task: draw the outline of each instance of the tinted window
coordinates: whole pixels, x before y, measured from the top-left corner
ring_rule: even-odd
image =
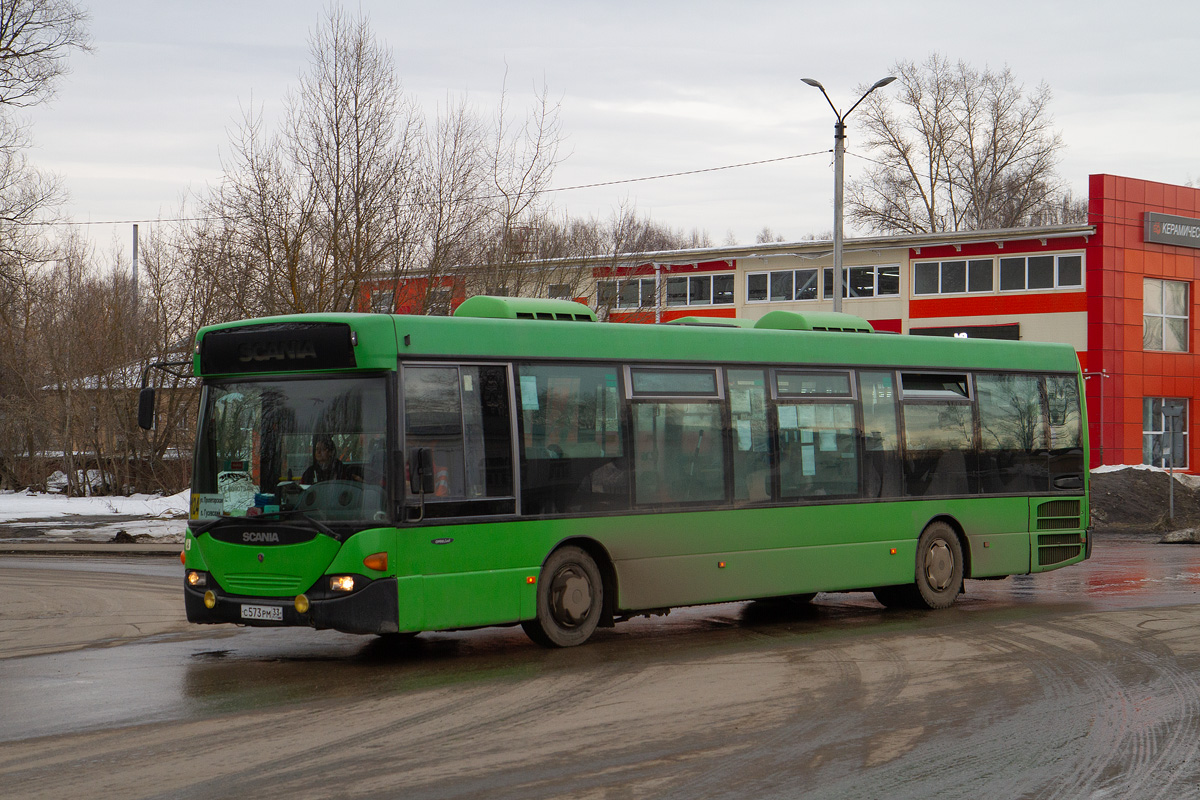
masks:
[[[734,276],[730,274],[728,275],[717,275],[712,277],[713,291],[712,302],[715,304],[726,304],[734,302]]]
[[[859,373],[859,389],[862,406],[863,420],[864,496],[869,497],[894,497],[901,494],[898,424],[897,419],[897,397],[894,375],[889,372],[864,372]]]
[[[935,294],[939,292],[939,264],[935,262],[922,262],[914,265],[914,294]]]
[[[630,368],[633,396],[705,396],[712,397],[718,395],[715,369],[670,369]]]
[[[968,263],[968,291],[975,292],[991,292],[993,283],[992,274],[993,261],[988,260],[973,260]]]
[[[1062,256],[1058,258],[1058,285],[1063,287],[1078,286],[1082,285],[1082,256]]]
[[[767,421],[766,386],[763,370],[740,370],[732,369],[727,371],[727,384],[733,440],[733,475],[735,500],[754,502],[771,500],[769,431]]]
[[[1054,287],[1054,256],[1031,256],[1028,260],[1028,289],[1042,289]]]
[[[965,292],[967,287],[966,278],[966,261],[947,261],[941,263],[941,293],[958,293]]]
[[[802,300],[806,300],[817,299],[819,290],[818,283],[818,271],[814,269],[795,270],[795,299]]]
[[[979,469],[982,492],[989,493],[1043,491],[1047,489],[1046,429],[1041,394],[1041,378],[1030,375],[995,375],[981,374],[976,376],[976,387],[979,407],[981,438]]]
[[[851,396],[849,373],[821,372],[779,372],[776,377],[778,394],[785,395]]]
[[[550,514],[623,508],[629,505],[628,465],[624,456],[616,366],[560,364],[518,366],[522,470],[522,513],[531,515]]]
[[[425,447],[433,452],[434,496],[425,498],[425,516],[455,516],[469,514],[511,513],[515,510],[513,482],[512,445],[507,369],[501,366],[406,366],[402,374],[405,420],[405,446],[408,474],[414,474],[416,451]],[[486,502],[490,498],[506,498],[499,502]]]
[[[774,301],[785,301],[793,299],[793,273],[789,271],[770,272],[770,281],[771,285],[770,294],[770,299]]]
[[[956,495],[967,494],[970,490],[968,460],[973,451],[973,428],[971,407],[968,403],[943,401],[939,402],[903,403],[905,446],[905,471],[906,493],[913,496]]]
[[[858,455],[854,404],[841,402],[801,402],[797,403],[782,403],[777,407],[780,455],[779,473],[782,498],[854,496],[858,494]]]
[[[758,274],[752,274],[747,276],[747,301],[763,301],[767,300],[767,287],[768,277],[766,273],[760,273]]]
[[[1025,288],[1025,258],[1001,258],[1000,263],[1000,270],[1001,274],[1000,285],[1001,290],[1020,290]]]
[[[722,408],[715,403],[640,402],[633,405],[635,484],[635,502],[640,505],[664,505],[719,502],[725,500],[724,458],[722,444]]]

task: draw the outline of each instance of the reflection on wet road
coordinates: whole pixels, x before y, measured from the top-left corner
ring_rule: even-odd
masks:
[[[13,792],[66,796],[95,790],[95,762],[113,765],[102,788],[125,797],[289,796],[522,797],[1102,797],[1200,797],[1200,547],[1154,545],[1135,538],[1106,537],[1085,565],[1040,575],[968,583],[966,596],[944,613],[884,611],[868,593],[825,595],[801,612],[767,603],[737,603],[681,610],[604,629],[585,647],[553,652],[531,645],[518,628],[435,634],[396,643],[326,632],[197,627],[114,646],[0,660],[0,783]],[[177,591],[178,581],[132,565],[124,577],[102,576],[119,594],[122,581],[162,581],[163,591]]]

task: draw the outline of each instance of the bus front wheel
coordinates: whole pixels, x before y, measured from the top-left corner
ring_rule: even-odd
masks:
[[[600,621],[603,605],[603,585],[600,572],[593,558],[581,548],[566,545],[552,553],[543,566],[538,581],[536,618],[521,623],[525,632],[534,642],[547,647],[568,647],[583,644],[592,634]]]
[[[963,557],[961,545],[953,528],[947,523],[938,521],[927,526],[918,539],[915,570],[915,582],[911,584],[875,588],[874,593],[879,602],[887,607],[903,607],[923,609],[943,609],[953,604],[963,586]]]

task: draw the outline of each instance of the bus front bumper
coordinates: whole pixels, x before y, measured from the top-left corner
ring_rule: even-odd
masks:
[[[308,609],[302,612],[297,609],[297,598],[253,597],[226,594],[216,584],[203,589],[184,585],[186,615],[189,622],[201,624],[232,624],[266,627],[298,626],[337,630],[348,633],[383,634],[398,632],[398,586],[395,578],[383,578],[371,582],[363,588],[343,596],[307,597]],[[211,609],[205,602],[206,592],[211,592],[215,601]]]

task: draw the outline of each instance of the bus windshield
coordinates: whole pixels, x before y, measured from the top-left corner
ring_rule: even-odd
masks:
[[[198,425],[198,443],[192,489],[192,518],[208,518],[299,511],[317,520],[386,520],[386,387],[382,377],[350,378],[339,376],[319,379],[247,381],[207,385]]]

